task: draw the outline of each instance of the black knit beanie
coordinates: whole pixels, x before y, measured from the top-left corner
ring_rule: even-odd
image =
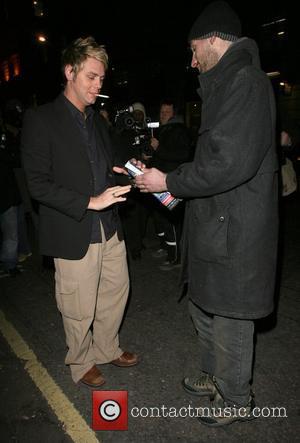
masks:
[[[233,41],[237,40],[241,35],[241,24],[239,18],[235,12],[230,6],[229,4],[224,1],[214,1],[207,6],[202,12],[193,25],[188,36],[188,41],[208,38],[212,36],[216,36],[224,40]]]

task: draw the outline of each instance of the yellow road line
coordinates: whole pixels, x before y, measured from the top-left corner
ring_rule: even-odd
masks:
[[[80,414],[51,377],[43,365],[38,360],[36,356],[10,322],[6,320],[4,313],[0,309],[0,330],[15,354],[18,358],[26,361],[25,368],[36,385],[39,389],[62,424],[66,433],[70,436],[75,443],[101,443],[95,434]]]

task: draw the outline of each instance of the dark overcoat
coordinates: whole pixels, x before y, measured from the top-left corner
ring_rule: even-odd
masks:
[[[277,159],[275,149],[275,107],[272,87],[265,73],[260,69],[256,45],[252,40],[244,38],[233,44],[213,69],[200,75],[200,94],[203,102],[202,119],[194,161],[184,164],[167,175],[167,186],[171,193],[178,197],[189,198],[186,214],[183,244],[183,277],[188,283],[188,293],[196,304],[209,313],[236,318],[254,319],[268,315],[273,310],[273,302],[276,266],[278,219]]]
[[[55,101],[27,111],[24,120],[22,134],[22,156],[30,193],[40,203],[39,214],[39,236],[41,253],[45,255],[68,259],[81,259],[86,253],[91,240],[92,218],[93,211],[87,211],[90,196],[94,196],[94,186],[92,170],[86,146],[77,124],[66,104],[61,94]],[[96,113],[94,115],[96,130],[102,141],[102,149],[98,157],[105,155],[105,160],[109,170],[108,176],[109,186],[114,186],[115,182],[112,170],[113,164],[113,156],[108,129]],[[119,239],[122,239],[122,231],[116,207],[112,207],[117,224]]]

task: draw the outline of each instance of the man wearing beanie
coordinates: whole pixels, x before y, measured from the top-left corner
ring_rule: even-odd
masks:
[[[260,68],[258,50],[255,41],[241,37],[241,24],[237,15],[225,1],[216,1],[209,4],[196,20],[189,33],[189,40],[192,53],[191,66],[199,70],[199,94],[202,100],[202,120],[194,160],[183,164],[167,175],[156,169],[145,169],[144,174],[135,179],[142,192],[158,192],[168,190],[176,197],[188,199],[185,221],[183,253],[183,281],[188,283],[190,312],[200,340],[200,364],[197,378],[187,377],[183,379],[183,388],[189,393],[198,397],[209,396],[211,404],[210,413],[197,418],[203,423],[212,426],[220,426],[253,418],[254,399],[250,386],[252,375],[254,320],[268,316],[272,312],[275,280],[278,220],[277,209],[277,163],[275,149],[275,107],[272,86],[264,72]]]

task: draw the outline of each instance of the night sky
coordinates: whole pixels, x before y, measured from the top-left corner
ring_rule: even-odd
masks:
[[[100,43],[106,46],[110,60],[110,68],[103,92],[117,94],[121,101],[139,100],[154,101],[166,95],[179,97],[179,89],[184,100],[196,99],[197,73],[188,69],[191,57],[187,41],[189,29],[207,1],[198,1],[182,2],[174,7],[174,2],[159,1],[145,2],[124,1],[120,2],[80,0],[75,4],[74,0],[43,0],[45,18],[34,18],[30,0],[23,0],[14,12],[15,26],[24,28],[28,36],[33,28],[45,32],[48,38],[47,48],[23,47],[34,60],[42,55],[37,52],[35,58],[34,51],[44,51],[45,55],[46,65],[37,67],[29,62],[26,68],[37,87],[46,100],[53,97],[61,87],[59,62],[61,49],[72,40],[80,36],[92,35]],[[298,76],[299,50],[292,31],[297,29],[293,21],[296,16],[292,2],[288,0],[278,5],[273,2],[254,1],[248,2],[228,0],[242,20],[243,35],[254,38],[263,50],[262,65],[265,70],[275,69],[278,55],[273,53],[278,47],[270,40],[269,49],[260,29],[263,23],[285,16],[289,18],[289,40],[279,48],[292,77]],[[128,78],[128,87],[116,89],[116,85]],[[13,3],[6,0],[9,9],[13,9]],[[49,85],[45,89],[45,81]]]
[[[44,0],[45,9],[48,11],[49,23],[55,24],[55,33],[60,32],[70,38],[75,38],[80,34],[92,34],[100,41],[104,42],[117,56],[125,59],[135,57],[163,56],[171,58],[187,46],[187,34],[192,24],[207,1],[190,1],[184,5],[174,6],[174,2],[155,1],[149,2],[124,1],[120,2],[107,2],[84,0],[74,6],[75,1],[65,0]],[[243,33],[254,37],[262,23],[283,15],[289,14],[292,10],[292,1],[286,1],[278,5],[274,2],[254,1],[248,2],[231,0],[229,2],[240,16],[243,26]]]

